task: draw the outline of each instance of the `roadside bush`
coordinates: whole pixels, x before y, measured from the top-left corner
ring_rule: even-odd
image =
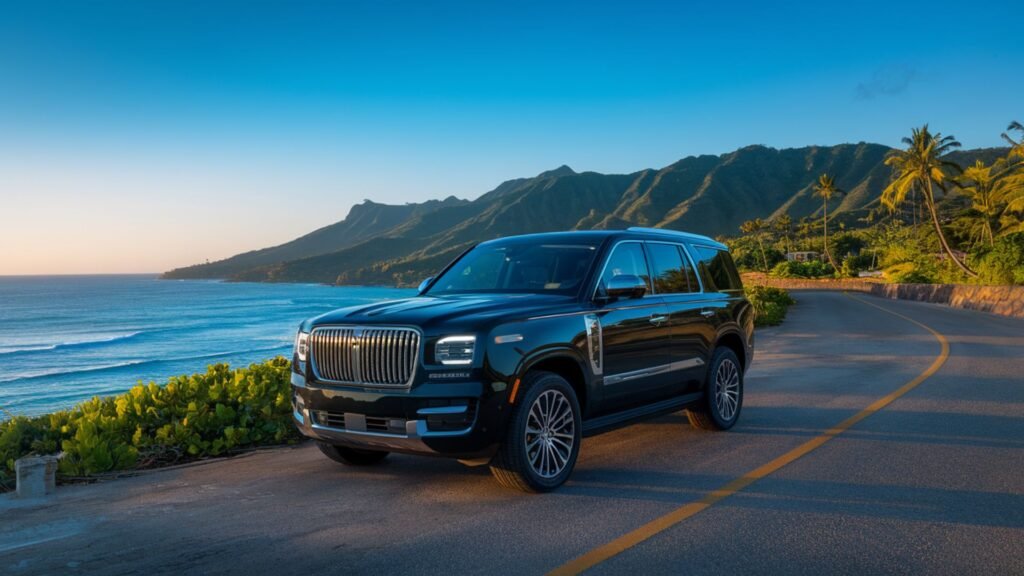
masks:
[[[841,264],[840,274],[845,277],[856,277],[858,272],[870,269],[873,262],[873,257],[869,254],[861,254],[856,256],[851,254],[844,258]]]
[[[215,456],[243,447],[287,443],[299,437],[291,421],[290,385],[290,362],[280,357],[233,371],[227,364],[210,365],[205,373],[170,378],[165,385],[140,384],[117,396],[90,399],[70,409],[32,418],[16,417],[0,424],[0,482],[8,481],[13,474],[15,460],[30,453],[64,453],[58,470],[64,476],[85,476],[101,472],[174,462],[182,459]]]
[[[755,312],[755,326],[772,326],[780,324],[784,319],[789,306],[797,303],[785,289],[756,285],[746,287],[745,291],[747,298],[752,305]]]
[[[935,283],[937,280],[938,269],[934,264],[925,260],[914,262],[906,262],[889,267],[884,271],[884,275],[887,280],[894,283],[918,283],[922,284]]]
[[[980,281],[985,284],[1024,284],[1024,233],[1015,233],[997,239],[993,248],[978,258],[977,269]]]
[[[805,262],[791,261],[781,262],[774,267],[770,272],[770,276],[781,278],[813,278],[830,277],[834,275],[834,270],[831,265],[817,260],[811,260]]]

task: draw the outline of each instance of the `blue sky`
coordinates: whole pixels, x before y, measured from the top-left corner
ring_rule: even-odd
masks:
[[[1015,26],[1024,16],[1022,3],[794,2],[780,8],[763,3],[602,2],[65,2],[0,3],[0,273],[158,271],[284,241],[342,218],[352,204],[365,198],[396,203],[448,196],[475,197],[505,179],[538,173],[565,163],[578,170],[621,172],[664,166],[688,154],[722,153],[754,143],[783,147],[865,141],[894,145],[914,126],[925,122],[973,147],[999,145],[999,134],[1012,119],[1024,120],[1024,45]]]

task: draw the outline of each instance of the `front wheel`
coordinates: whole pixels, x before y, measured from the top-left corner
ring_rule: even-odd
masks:
[[[722,347],[715,350],[708,372],[704,396],[696,405],[688,408],[686,412],[691,425],[697,428],[707,430],[727,430],[734,426],[739,416],[742,407],[743,393],[743,373],[737,356],[731,349]]]
[[[533,371],[521,380],[522,394],[510,420],[503,444],[491,462],[490,469],[499,483],[506,487],[532,493],[551,491],[563,484],[571,474],[578,455],[581,438],[581,421],[580,410],[574,390],[564,378],[552,372]]]

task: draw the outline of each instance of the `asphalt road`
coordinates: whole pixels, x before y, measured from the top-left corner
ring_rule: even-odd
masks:
[[[93,485],[64,487],[44,506],[0,498],[0,572],[14,574],[411,574],[540,574],[589,566],[588,574],[773,573],[796,574],[1024,574],[1024,321],[931,305],[823,292],[796,294],[799,301],[782,327],[759,331],[757,357],[746,382],[745,404],[738,427],[727,433],[696,432],[680,413],[585,440],[574,477],[552,495],[528,496],[500,489],[485,468],[466,468],[456,462],[398,455],[374,469],[347,469],[326,459],[311,445],[266,451],[232,459]],[[896,391],[904,394],[842,430],[826,432]],[[941,339],[948,341],[949,358],[942,357]],[[643,538],[620,540],[640,528]]]

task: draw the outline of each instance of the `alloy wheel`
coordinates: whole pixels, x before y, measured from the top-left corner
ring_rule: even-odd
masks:
[[[531,405],[527,419],[525,439],[527,459],[533,471],[543,478],[549,479],[558,476],[566,467],[572,455],[575,441],[575,418],[571,403],[567,397],[559,390],[546,390]]]
[[[731,359],[725,358],[719,365],[715,377],[715,402],[718,413],[721,418],[728,422],[735,416],[739,405],[740,381],[738,368]]]

